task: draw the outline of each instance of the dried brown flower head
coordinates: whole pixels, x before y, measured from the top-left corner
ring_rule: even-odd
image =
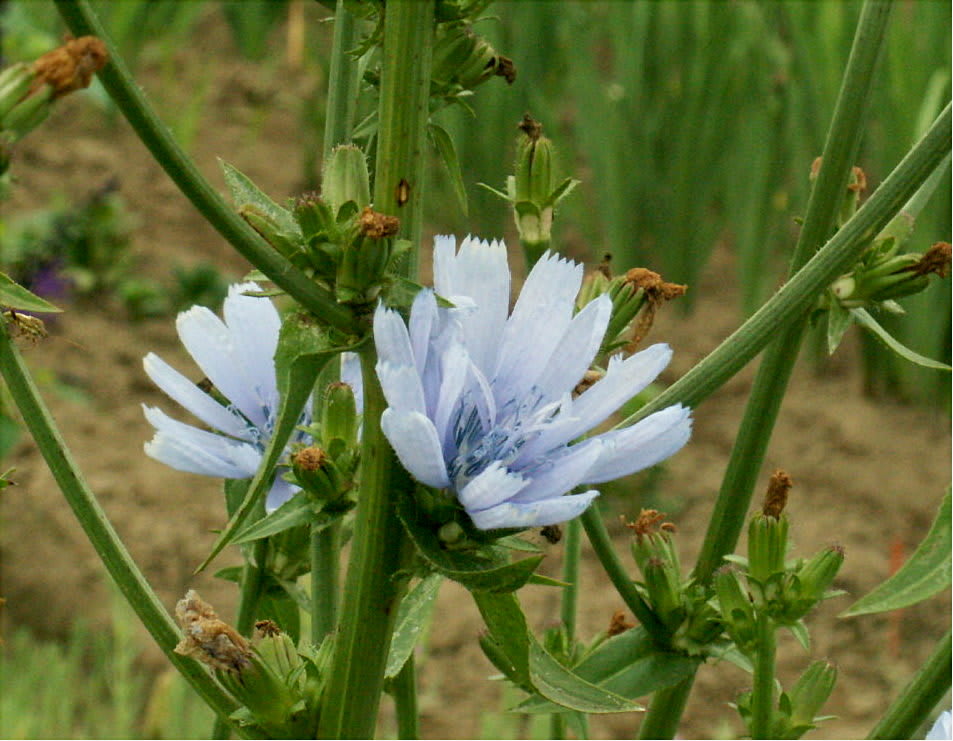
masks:
[[[109,58],[105,44],[95,36],[84,36],[67,40],[65,44],[39,57],[33,64],[37,78],[34,84],[34,90],[47,83],[54,89],[53,97],[57,98],[70,92],[88,87],[94,74],[104,67]]]
[[[177,603],[175,611],[176,616],[185,636],[174,649],[176,653],[193,658],[216,669],[233,672],[240,671],[249,664],[251,652],[248,641],[233,628],[219,618],[211,605],[203,601],[195,590],[189,590],[183,599]]]

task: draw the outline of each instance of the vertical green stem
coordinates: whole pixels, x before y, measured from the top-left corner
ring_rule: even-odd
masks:
[[[419,246],[422,230],[422,214],[424,191],[424,160],[434,24],[434,0],[414,0],[414,2],[395,2],[385,6],[384,54],[379,107],[379,139],[374,178],[374,208],[380,212],[399,217],[401,224],[399,236],[410,241],[411,251],[403,266],[404,277],[416,277]]]
[[[358,94],[358,65],[348,52],[356,47],[358,38],[358,24],[353,14],[348,8],[347,0],[337,0],[334,18],[334,32],[329,74],[329,84],[323,149],[325,160],[333,147],[351,141]]]
[[[320,531],[311,534],[311,640],[316,647],[334,630],[338,615],[339,583],[340,523],[335,523]]]
[[[951,632],[947,631],[935,650],[913,678],[902,694],[895,699],[879,722],[866,738],[872,739],[894,739],[911,738],[927,718],[930,712],[944,696],[951,686]]]
[[[772,619],[761,614],[758,618],[758,631],[757,654],[754,664],[753,683],[751,699],[751,719],[749,731],[753,739],[765,739],[772,738],[772,723],[775,701],[775,675],[776,641],[775,626]]]
[[[396,710],[398,729],[398,739],[416,739],[420,738],[418,716],[418,707],[416,687],[416,677],[415,660],[413,652],[404,664],[401,670],[393,680],[392,687]]]
[[[179,630],[127,551],[83,477],[57,428],[49,411],[43,402],[4,323],[0,322],[0,370],[23,419],[64,496],[108,572],[153,638],[169,660],[217,715],[226,719],[238,707],[199,663],[173,652],[180,638]],[[243,737],[247,736],[241,728],[235,729]]]
[[[575,631],[579,587],[578,582],[582,540],[581,536],[582,524],[578,518],[567,523],[565,531],[563,561],[563,581],[570,585],[562,589],[561,620],[568,638],[573,639]]]
[[[673,686],[659,691],[653,694],[651,704],[640,726],[639,733],[639,739],[671,739],[675,736],[682,713],[692,688],[694,676],[692,675]]]
[[[403,532],[395,511],[394,494],[403,476],[380,427],[380,418],[386,404],[375,370],[376,352],[371,345],[360,351],[364,390],[364,417],[361,448],[361,482],[354,528],[354,535],[332,663],[323,699],[319,733],[320,738],[373,738],[387,657],[403,584],[397,579],[402,557]]]

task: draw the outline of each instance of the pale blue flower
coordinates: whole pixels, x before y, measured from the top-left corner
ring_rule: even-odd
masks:
[[[938,718],[929,732],[926,737],[926,741],[946,740],[953,739],[953,714],[949,711],[944,711]]]
[[[691,434],[690,410],[680,405],[668,407],[627,428],[608,432],[574,443],[648,385],[666,367],[672,355],[669,347],[660,343],[628,358],[612,357],[603,378],[575,399],[572,393],[597,354],[613,308],[609,296],[601,296],[574,315],[574,301],[582,281],[582,266],[547,252],[528,275],[513,311],[509,312],[510,278],[505,245],[465,238],[458,253],[453,237],[437,237],[434,252],[434,291],[456,305],[454,309],[439,308],[433,291],[422,290],[413,303],[408,327],[397,312],[378,306],[373,323],[379,359],[377,370],[389,407],[382,416],[382,428],[402,463],[417,480],[431,487],[451,489],[478,529],[521,528],[553,524],[579,516],[599,493],[594,490],[566,495],[578,485],[606,482],[651,466],[679,451]]]
[[[152,352],[143,361],[146,373],[163,392],[215,432],[204,430],[172,419],[158,408],[143,406],[146,417],[156,430],[154,437],[143,447],[149,456],[177,470],[228,479],[244,479],[253,477],[261,463],[264,449],[274,429],[280,401],[277,385],[274,359],[281,323],[280,316],[269,299],[242,294],[262,290],[254,282],[231,285],[224,306],[224,322],[206,307],[196,306],[178,315],[176,325],[180,340],[206,377],[230,403],[224,406]],[[280,467],[265,502],[269,512],[287,501],[299,488],[282,478]],[[311,420],[310,399],[298,425],[308,425]],[[303,441],[306,435],[296,429],[289,443]]]

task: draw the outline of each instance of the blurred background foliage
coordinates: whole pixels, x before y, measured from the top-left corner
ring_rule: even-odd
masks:
[[[559,148],[563,173],[583,182],[558,213],[556,247],[592,264],[611,252],[616,273],[639,264],[661,272],[667,280],[697,285],[716,248],[731,258],[717,263],[735,271],[721,281],[737,285],[739,322],[777,288],[807,203],[810,163],[820,153],[860,9],[860,1],[751,0],[566,2],[496,2],[474,29],[516,64],[517,78],[511,86],[494,79],[466,103],[436,111],[434,120],[450,132],[459,156],[470,207],[466,218],[434,153],[427,224],[435,231],[515,238],[508,205],[476,185],[500,186],[513,169],[517,124],[528,111]],[[211,102],[211,65],[250,63],[263,87],[279,79],[285,64],[309,68],[314,82],[295,113],[299,121],[301,190],[318,186],[331,28],[325,6],[309,0],[97,0],[94,4],[133,71],[149,66],[155,103],[187,150],[203,132],[201,124]],[[80,626],[66,648],[44,647],[21,633],[9,634],[3,655],[0,730],[2,737],[197,737],[208,732],[208,714],[171,675],[149,684],[133,670],[142,648],[118,613],[111,634],[100,636]],[[18,267],[62,261],[76,291],[113,291],[132,320],[166,315],[193,302],[217,304],[226,283],[211,265],[179,270],[171,290],[132,275],[128,249],[135,217],[107,187],[85,203],[63,204],[56,193],[43,214],[18,214],[0,226],[0,260]],[[897,0],[859,162],[873,190],[950,98],[951,3],[931,0]],[[947,408],[950,376],[904,363],[865,336],[862,341],[863,372],[867,391]],[[907,316],[880,318],[903,343],[928,356],[950,363],[950,283],[936,280],[927,291],[906,301]],[[3,64],[35,58],[57,44],[64,32],[51,3],[42,0],[0,0]],[[919,219],[909,249],[915,252],[950,237],[950,173]],[[185,64],[194,66],[188,79],[199,80],[187,106],[162,105],[161,86],[181,84]],[[203,50],[202,29],[216,23],[228,27],[232,48],[212,60]],[[100,86],[94,85],[88,98],[103,111],[105,125],[118,125],[118,114]],[[240,100],[267,116],[270,96],[247,94]],[[822,343],[816,342],[815,362],[824,364]],[[691,313],[691,290],[681,308]]]
[[[652,2],[614,0],[609,2],[496,2],[473,28],[516,64],[517,78],[511,86],[495,79],[466,102],[437,111],[433,119],[449,131],[457,149],[470,202],[468,218],[455,203],[450,181],[434,156],[434,183],[427,222],[435,231],[511,236],[508,206],[476,184],[500,187],[513,166],[517,123],[527,111],[542,124],[560,152],[563,171],[582,180],[582,187],[561,206],[556,234],[559,249],[592,263],[611,252],[616,272],[641,264],[676,282],[697,284],[716,246],[730,251],[739,295],[739,319],[755,310],[780,282],[807,198],[810,163],[821,150],[860,8],[860,1],[767,0]],[[234,54],[257,64],[261,77],[271,80],[289,59],[315,68],[317,83],[300,104],[302,190],[318,184],[330,24],[311,22],[328,16],[323,4],[301,0],[98,0],[95,5],[133,69],[144,62],[159,67],[166,84],[175,84],[184,63],[202,65],[200,27],[216,19],[229,28]],[[898,0],[860,157],[871,191],[890,170],[950,97],[950,3],[927,0]],[[928,291],[907,301],[907,317],[882,317],[885,324],[903,342],[924,355],[950,362],[950,284],[936,280]],[[948,377],[901,361],[864,336],[862,354],[867,392],[932,403],[949,395]],[[32,57],[53,45],[62,31],[51,5],[41,0],[7,0],[4,45],[8,61]],[[950,235],[950,174],[920,218],[909,248],[917,252]],[[170,126],[188,147],[198,133],[207,91],[200,84],[187,108],[170,111]],[[823,364],[822,342],[817,341],[815,359]],[[108,113],[111,107],[101,90],[96,95]],[[692,310],[692,290],[681,307]]]

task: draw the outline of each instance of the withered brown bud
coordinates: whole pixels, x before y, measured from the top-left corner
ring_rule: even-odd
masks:
[[[516,78],[517,72],[514,62],[510,59],[501,55],[496,58],[496,63],[493,75],[503,77],[508,84],[512,85]]]
[[[364,235],[373,239],[380,239],[397,234],[400,226],[400,222],[398,218],[373,211],[370,207],[366,207],[362,212],[360,219],[361,230]]]
[[[264,620],[260,620],[255,623],[255,638],[270,637],[280,635],[282,631],[274,621],[266,619]]]
[[[762,511],[765,516],[772,517],[777,520],[785,508],[789,491],[793,485],[793,481],[785,471],[778,468],[771,477],[765,497]]]
[[[947,242],[937,242],[928,249],[921,257],[918,263],[905,269],[910,271],[915,275],[922,275],[935,274],[943,278],[947,277],[951,264],[951,244]]]
[[[174,649],[176,653],[193,658],[216,669],[232,672],[240,671],[249,664],[251,652],[247,640],[228,624],[219,619],[211,605],[203,601],[195,590],[189,590],[183,599],[177,603],[175,611],[176,616],[185,636]]]
[[[37,89],[45,83],[53,88],[53,97],[57,98],[70,92],[88,87],[94,74],[104,67],[109,58],[105,44],[95,36],[84,36],[79,38],[67,40],[64,45],[44,54],[33,63],[33,68],[37,76],[33,89]]]
[[[537,121],[527,112],[517,126],[517,128],[521,131],[532,141],[537,141],[542,135],[542,124]]]
[[[676,298],[685,294],[687,290],[687,285],[665,282],[659,274],[645,268],[633,268],[625,273],[624,281],[635,289],[643,289],[648,300],[653,303],[661,303]]]
[[[617,610],[612,617],[607,632],[608,638],[625,632],[635,627],[635,624],[627,620],[625,614],[622,610]]]
[[[674,524],[664,521],[666,514],[653,509],[642,509],[639,516],[635,522],[626,523],[625,525],[628,529],[632,530],[637,538],[642,538],[655,532],[662,531],[673,533],[676,531]]]
[[[300,468],[305,471],[319,471],[324,465],[328,455],[320,448],[316,446],[309,446],[294,453],[291,457],[291,461],[293,465]]]

